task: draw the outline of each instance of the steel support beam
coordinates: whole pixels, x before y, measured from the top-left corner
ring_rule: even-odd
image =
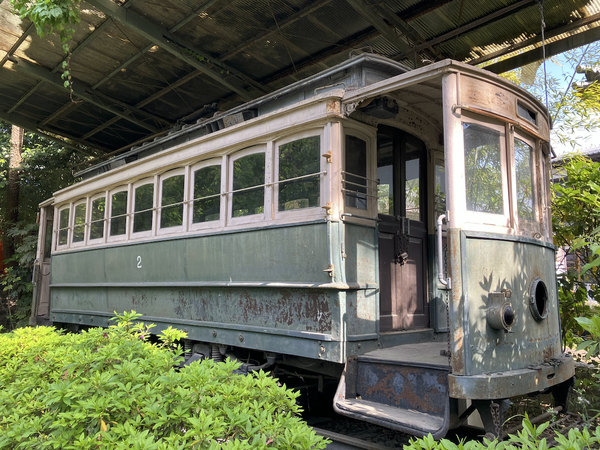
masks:
[[[120,105],[125,111],[118,110],[106,104],[99,99],[87,93],[87,87],[79,82],[73,82],[73,95],[86,101],[117,116],[119,116],[133,123],[154,133],[161,131],[157,128],[130,116],[126,111],[129,110],[140,114],[150,119],[168,123],[162,119],[119,101],[114,99],[106,98],[106,100],[114,105]],[[16,64],[16,68],[39,80],[52,84],[65,91],[70,91],[64,85],[60,74],[50,72],[42,67],[31,63],[27,61],[13,57],[11,60]]]
[[[415,51],[420,51],[431,47],[435,45],[446,41],[460,35],[478,28],[494,20],[498,20],[503,16],[516,13],[517,11],[535,4],[535,0],[522,0],[509,6],[500,9],[483,17],[435,38],[428,41],[415,47]],[[400,59],[410,56],[411,52],[404,52],[395,58]]]
[[[548,58],[572,49],[586,45],[600,40],[600,27],[596,27],[588,30],[551,43],[546,43],[545,54],[546,58]],[[543,59],[543,50],[541,46],[540,47],[488,66],[482,68],[497,74],[505,72]]]
[[[395,29],[387,24],[380,15],[375,12],[362,0],[346,0],[349,5],[357,12],[369,23],[377,29],[386,40],[396,47],[400,51],[405,53],[410,52],[411,54],[413,50],[408,43],[404,42],[396,33]]]
[[[118,21],[179,59],[196,68],[228,89],[235,92],[247,101],[254,98],[250,93],[224,79],[221,74],[209,68],[199,58],[208,61],[222,70],[230,73],[264,93],[268,92],[264,87],[244,74],[213,57],[196,48],[191,44],[175,36],[166,29],[156,25],[145,18],[128,9],[123,8],[109,0],[89,0],[89,3],[113,19]]]
[[[0,61],[0,69],[5,64],[18,48],[32,32],[35,28],[32,22],[27,28],[21,35],[9,50],[5,56]]]

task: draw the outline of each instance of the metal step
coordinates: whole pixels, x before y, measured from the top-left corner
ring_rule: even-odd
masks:
[[[449,409],[448,378],[449,369],[447,357],[440,355],[440,350],[445,350],[444,343],[428,342],[429,343],[409,344],[378,350],[359,356],[349,357],[334,400],[334,409],[340,414],[418,436],[423,436],[430,433],[436,438],[444,437],[449,427],[450,417]]]

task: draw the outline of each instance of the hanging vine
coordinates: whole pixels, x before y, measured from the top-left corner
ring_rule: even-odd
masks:
[[[63,71],[62,76],[64,87],[71,91],[71,95],[73,94],[72,79],[70,68],[70,60],[71,54],[69,44],[73,37],[75,31],[74,27],[80,22],[80,6],[81,0],[10,0],[10,4],[13,9],[22,19],[29,18],[34,25],[39,36],[43,37],[47,34],[55,32],[59,32],[59,36],[62,47],[66,57],[62,64]]]

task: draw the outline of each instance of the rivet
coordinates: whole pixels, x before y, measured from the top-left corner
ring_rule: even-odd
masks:
[[[217,331],[215,330],[212,331],[212,336],[215,337],[217,337]]]
[[[239,341],[242,342],[244,341],[244,337],[243,335],[239,335]]]
[[[323,343],[320,341],[318,341],[318,345],[321,345]]]
[[[321,353],[324,353],[325,351],[325,349],[322,345],[320,348]]]
[[[359,342],[358,347],[359,348],[361,348],[361,344]]]
[[[318,357],[321,357],[322,356],[320,352],[318,355]]]
[[[78,319],[79,322],[83,321],[82,320],[82,316],[79,316]]]
[[[92,321],[93,323],[94,318],[92,315],[90,318],[91,323]]]

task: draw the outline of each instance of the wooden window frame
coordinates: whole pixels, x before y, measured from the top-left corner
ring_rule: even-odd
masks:
[[[156,235],[160,235],[182,233],[186,231],[188,219],[187,218],[189,208],[188,199],[188,183],[189,177],[187,176],[188,166],[175,168],[161,174],[157,179],[154,189],[159,191],[155,193],[154,212],[156,222],[152,224],[156,231]],[[160,225],[163,207],[162,204],[163,182],[166,180],[176,176],[183,176],[184,178],[182,219],[181,225],[163,228]]]
[[[132,202],[132,193],[131,184],[119,186],[109,191],[107,209],[108,209],[106,242],[112,243],[113,242],[119,242],[129,240],[129,230],[131,221],[130,218],[130,214]],[[125,216],[126,220],[125,229],[125,233],[123,234],[112,236],[110,235],[112,218],[113,196],[114,195],[121,192],[127,192],[127,203]]]
[[[227,161],[227,157],[221,157],[219,158],[213,158],[201,161],[189,166],[189,171],[188,196],[189,200],[188,205],[188,230],[222,229],[226,225],[227,203],[225,192],[227,191],[227,176],[228,170]],[[219,212],[219,220],[204,222],[193,223],[193,212],[195,177],[195,171],[212,166],[218,166],[220,169],[220,184],[219,201],[220,205]]]

